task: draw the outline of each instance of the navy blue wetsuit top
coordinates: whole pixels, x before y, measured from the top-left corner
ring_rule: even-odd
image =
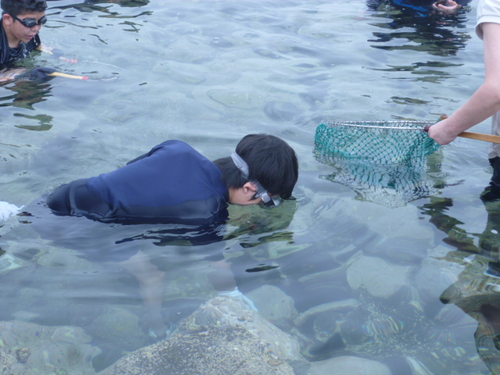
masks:
[[[229,193],[226,185],[221,179],[222,172],[215,164],[182,141],[171,140],[154,147],[150,152],[130,162],[125,166],[112,172],[87,179],[74,181],[59,188],[48,198],[47,203],[57,214],[70,215],[83,215],[95,220],[106,222],[139,223],[173,223],[198,225],[203,224],[210,224],[227,216],[227,208]]]

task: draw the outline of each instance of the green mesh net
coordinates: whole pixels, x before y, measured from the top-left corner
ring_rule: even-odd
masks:
[[[356,194],[356,200],[368,201],[382,205],[391,208],[395,208],[404,206],[409,202],[435,194],[437,190],[432,179],[425,172],[425,166],[418,164],[418,168],[405,166],[369,165],[363,162],[359,163],[331,164],[328,159],[322,158],[317,160],[331,166],[332,170],[327,174],[320,175],[319,178],[343,185],[353,190]]]
[[[350,122],[336,122],[319,125],[316,130],[315,141],[316,151],[331,158],[335,158],[347,160],[365,160],[371,163],[382,165],[402,165],[409,164],[433,153],[439,148],[438,144],[423,131],[425,126],[434,124],[436,122],[418,121],[354,121]]]
[[[320,177],[327,180],[347,186],[356,192],[356,199],[374,202],[392,208],[403,206],[408,202],[433,194],[435,190],[433,182],[425,173],[428,161],[428,156],[434,153],[440,146],[423,131],[424,127],[435,122],[393,121],[367,121],[365,122],[338,122],[319,125],[316,130],[314,155],[319,162],[333,167],[332,173]]]

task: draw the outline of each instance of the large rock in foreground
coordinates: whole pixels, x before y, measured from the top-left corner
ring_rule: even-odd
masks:
[[[182,322],[178,330],[167,339],[129,354],[107,369],[99,373],[99,375],[191,375],[195,374],[246,375],[251,374],[268,375],[283,375],[306,374],[310,364],[299,354],[299,344],[293,337],[283,332],[263,318],[240,297],[219,296],[210,300]]]

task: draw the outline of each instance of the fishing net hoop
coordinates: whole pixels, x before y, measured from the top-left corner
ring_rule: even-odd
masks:
[[[333,182],[339,183],[352,189],[357,193],[357,199],[369,201],[391,208],[403,206],[408,202],[427,196],[435,190],[433,183],[426,175],[425,171],[429,155],[433,154],[440,146],[432,139],[428,135],[424,128],[435,123],[431,121],[344,121],[319,124],[316,130],[314,156],[319,162],[334,167],[333,173],[320,177]]]
[[[315,152],[331,160],[365,162],[380,165],[405,165],[418,164],[424,158],[437,150],[440,146],[424,132],[424,128],[435,123],[431,121],[340,121],[321,124],[317,127],[315,137]]]

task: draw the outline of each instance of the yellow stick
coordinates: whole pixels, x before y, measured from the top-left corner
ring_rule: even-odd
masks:
[[[72,75],[64,73],[58,72],[48,73],[49,76],[55,76],[69,78],[83,80],[88,80],[89,77],[87,76],[80,76]]]
[[[470,132],[463,132],[457,135],[461,137],[479,140],[496,143],[500,143],[500,136],[487,134],[478,133]]]

